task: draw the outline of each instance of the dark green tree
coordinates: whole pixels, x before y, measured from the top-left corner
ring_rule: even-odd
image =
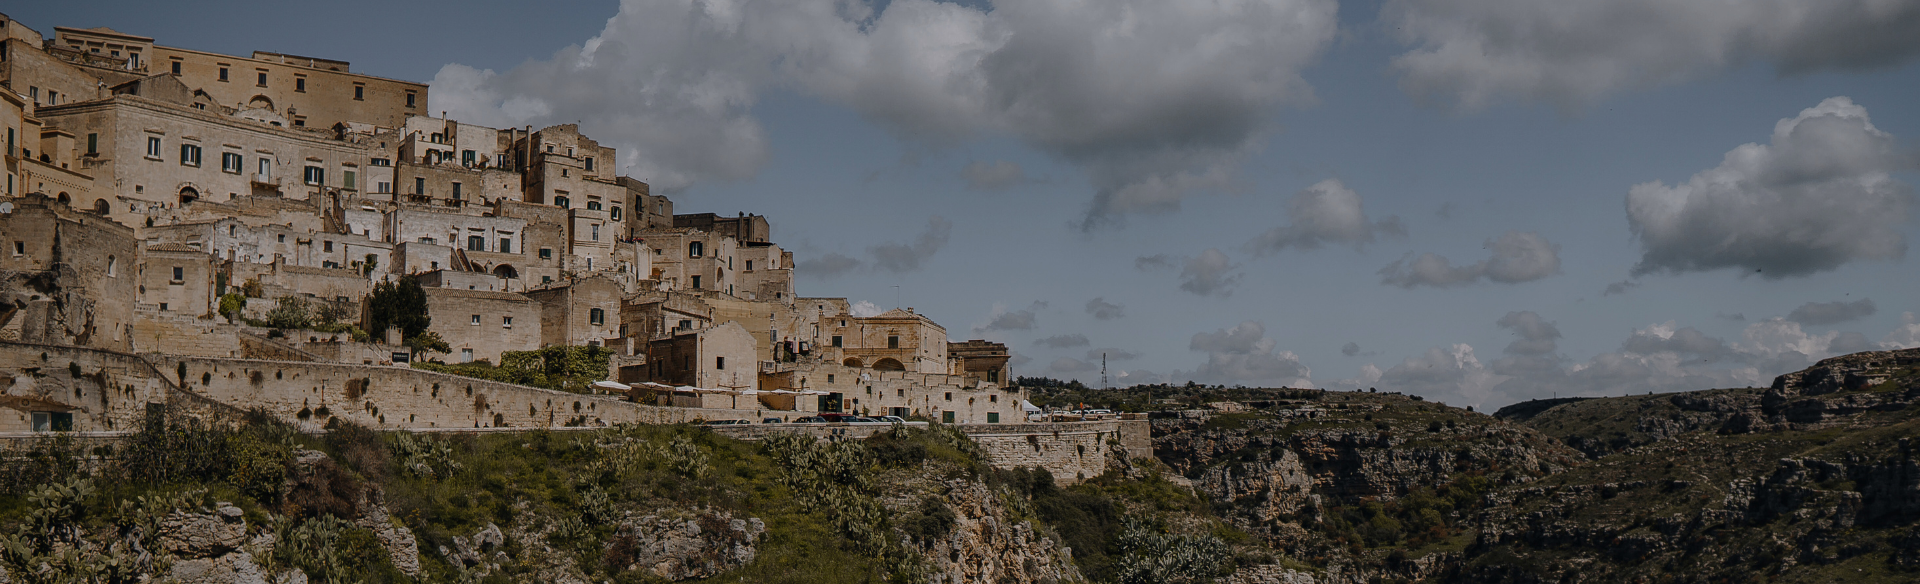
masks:
[[[401,332],[401,339],[415,338],[428,330],[430,320],[425,292],[414,277],[404,275],[396,281],[378,283],[369,297],[366,318],[368,332],[375,341],[383,339],[387,328],[398,328]]]

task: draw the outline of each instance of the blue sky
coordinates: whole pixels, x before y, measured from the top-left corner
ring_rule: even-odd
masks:
[[[763,213],[801,261],[800,293],[892,304],[910,305],[944,323],[953,337],[1004,340],[1020,357],[1017,374],[1097,380],[1086,363],[1106,348],[1115,379],[1404,390],[1457,404],[1494,407],[1537,396],[1611,394],[1757,384],[1838,352],[1920,345],[1920,277],[1907,258],[1920,134],[1920,2],[1747,2],[1682,11],[1658,0],[1350,2],[1306,0],[941,3],[723,2],[570,2],[533,12],[516,3],[343,3],[320,14],[291,3],[213,3],[199,10],[130,3],[51,3],[10,8],[10,15],[50,34],[53,26],[109,26],[177,46],[241,54],[256,49],[351,60],[357,72],[434,82],[431,107],[468,122],[507,125],[582,122],[585,132],[622,149],[625,170],[671,193],[682,212]],[[1096,318],[1088,302],[1122,306],[1118,318]]]

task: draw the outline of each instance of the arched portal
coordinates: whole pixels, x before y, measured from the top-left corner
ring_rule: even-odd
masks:
[[[197,201],[200,195],[194,187],[188,186],[181,189],[178,196],[179,203],[185,205]]]
[[[505,279],[517,279],[518,275],[517,270],[512,266],[508,264],[501,264],[493,269],[492,273],[496,276]]]
[[[849,367],[863,367],[864,365],[859,358],[850,357],[843,360],[843,365]]]
[[[104,199],[97,199],[93,207],[94,213],[101,215],[107,215],[110,211],[110,204]]]
[[[873,364],[873,369],[880,371],[905,371],[904,365],[898,360],[891,358],[883,358]]]

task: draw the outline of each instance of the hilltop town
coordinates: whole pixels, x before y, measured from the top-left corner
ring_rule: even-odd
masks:
[[[857,315],[846,298],[803,297],[794,290],[794,254],[775,243],[767,217],[753,214],[678,213],[673,200],[618,172],[621,153],[574,125],[493,129],[432,114],[428,85],[355,73],[346,61],[263,52],[225,55],[158,44],[155,39],[105,28],[54,27],[51,39],[25,24],[0,15],[0,100],[7,136],[5,202],[0,204],[0,240],[5,242],[0,341],[142,355],[154,367],[267,369],[262,360],[334,366],[300,385],[247,383],[229,391],[184,373],[169,381],[239,408],[273,405],[317,428],[336,415],[377,428],[603,425],[624,419],[599,407],[561,411],[534,393],[494,402],[544,402],[527,416],[434,400],[366,406],[327,396],[349,383],[389,387],[416,362],[497,365],[554,347],[587,347],[606,358],[605,384],[576,391],[618,394],[632,404],[698,410],[691,414],[633,414],[646,419],[787,419],[823,412],[915,417],[966,425],[1022,421],[1024,394],[1011,387],[1006,346],[985,341],[950,342],[945,328],[910,307]],[[0,419],[0,431],[124,429],[139,408],[88,407],[84,389],[22,378],[9,393],[34,397]],[[425,326],[401,326],[381,312],[417,311],[424,295]],[[394,304],[417,284],[413,305]]]

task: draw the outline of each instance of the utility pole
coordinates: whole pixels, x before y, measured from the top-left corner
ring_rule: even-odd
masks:
[[[1107,363],[1107,355],[1104,351],[1102,354],[1101,377],[1101,389],[1104,390],[1110,389],[1108,380]]]

